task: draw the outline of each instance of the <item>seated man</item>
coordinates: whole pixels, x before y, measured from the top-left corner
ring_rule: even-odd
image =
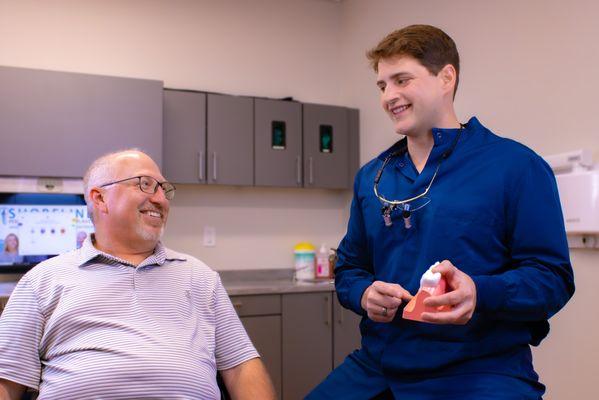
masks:
[[[0,320],[0,399],[17,399],[27,386],[39,390],[39,399],[129,399],[136,398],[219,399],[220,394],[216,379],[218,369],[232,399],[275,399],[274,390],[267,373],[232,306],[217,274],[197,259],[165,248],[160,241],[175,188],[163,178],[156,164],[144,153],[134,150],[105,155],[91,165],[84,178],[85,197],[96,232],[87,238],[80,249],[46,260],[27,273],[17,285]]]

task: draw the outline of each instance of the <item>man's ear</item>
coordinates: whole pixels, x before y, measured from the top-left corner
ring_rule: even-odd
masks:
[[[91,202],[92,202],[94,210],[96,210],[100,213],[107,213],[108,207],[103,193],[98,187],[94,187],[90,189],[89,196]]]
[[[456,69],[450,64],[446,64],[439,72],[437,76],[441,79],[444,91],[449,92],[453,95],[456,83],[457,75]]]

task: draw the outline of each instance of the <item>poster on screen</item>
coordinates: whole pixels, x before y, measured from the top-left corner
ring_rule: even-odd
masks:
[[[3,247],[3,241],[9,233],[16,234],[19,239],[19,254],[25,256],[53,255],[60,254],[78,248],[86,237],[93,232],[93,225],[87,215],[86,205],[78,205],[41,206],[35,205],[0,205],[0,247]]]

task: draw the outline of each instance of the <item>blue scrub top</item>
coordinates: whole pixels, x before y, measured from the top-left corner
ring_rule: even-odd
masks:
[[[524,145],[494,134],[473,117],[464,127],[454,150],[442,163],[428,195],[429,203],[411,215],[411,228],[406,229],[399,209],[392,214],[393,226],[385,226],[381,213],[381,204],[373,192],[374,179],[386,156],[405,145],[405,138],[361,168],[355,179],[353,200],[347,232],[339,246],[336,269],[336,288],[341,304],[361,315],[362,353],[388,377],[400,380],[476,372],[508,375],[536,382],[538,377],[533,368],[529,344],[538,345],[549,331],[548,319],[565,305],[574,292],[574,284],[562,214],[555,179],[550,168],[543,159]],[[421,276],[431,264],[447,259],[474,280],[477,290],[477,305],[472,319],[465,325],[437,325],[404,320],[399,309],[392,323],[377,323],[368,319],[360,304],[363,291],[375,280],[399,284],[413,294],[417,292]],[[393,158],[385,168],[379,184],[379,193],[389,199],[404,199],[422,193],[430,181],[443,153],[451,147],[460,129],[433,129],[434,146],[423,170],[419,175],[407,153]]]

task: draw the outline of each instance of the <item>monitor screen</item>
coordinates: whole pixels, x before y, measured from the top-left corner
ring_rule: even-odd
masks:
[[[16,272],[29,269],[39,262],[54,256],[80,247],[84,239],[93,232],[93,226],[87,214],[87,209],[82,195],[72,194],[7,193],[2,193],[0,197],[0,272]]]

